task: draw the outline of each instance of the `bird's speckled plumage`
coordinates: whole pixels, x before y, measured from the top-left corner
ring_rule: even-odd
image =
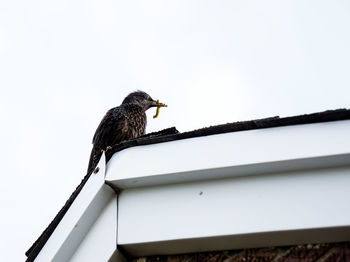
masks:
[[[159,102],[155,101],[147,94],[141,91],[137,91],[128,95],[120,106],[110,109],[103,118],[96,131],[93,138],[93,146],[88,167],[88,172],[91,172],[98,162],[102,154],[102,151],[107,149],[109,147],[117,144],[123,141],[138,137],[144,134],[147,120],[146,117],[146,110],[160,104]],[[166,106],[163,103],[162,106]]]

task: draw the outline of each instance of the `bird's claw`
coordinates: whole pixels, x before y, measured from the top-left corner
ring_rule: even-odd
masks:
[[[101,149],[101,153],[105,153],[113,148],[111,146],[107,146],[105,150],[103,149]]]

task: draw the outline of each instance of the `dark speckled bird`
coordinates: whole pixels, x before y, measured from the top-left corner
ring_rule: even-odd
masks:
[[[112,108],[105,115],[98,127],[94,135],[92,143],[93,143],[93,148],[90,157],[88,168],[88,172],[91,172],[97,164],[103,152],[111,148],[110,147],[123,141],[138,137],[144,134],[147,121],[145,112],[152,107],[165,107],[166,105],[157,100],[153,100],[148,94],[142,91],[137,91],[132,93],[131,93],[125,98],[120,106]]]

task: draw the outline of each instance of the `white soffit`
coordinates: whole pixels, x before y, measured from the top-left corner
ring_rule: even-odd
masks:
[[[118,203],[119,212],[118,221],[118,245],[122,246],[129,254],[136,256],[183,253],[206,251],[316,243],[350,241],[350,167],[337,167],[339,168],[324,169],[260,175],[235,177],[225,179],[127,189],[120,192]]]
[[[106,181],[116,187],[123,189],[137,187],[214,179],[271,172],[292,171],[292,170],[340,166],[350,163],[350,120],[269,128],[206,136],[156,144],[129,148],[114,154],[107,167]]]

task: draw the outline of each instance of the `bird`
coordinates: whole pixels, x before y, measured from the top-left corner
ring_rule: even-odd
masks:
[[[157,107],[157,113],[155,118],[158,114],[160,107],[166,107],[167,105],[156,100],[152,99],[152,97],[145,92],[138,90],[127,95],[120,106],[115,107],[108,110],[96,130],[92,140],[93,147],[91,151],[87,172],[92,172],[95,168],[103,152],[111,149],[113,145],[115,145],[127,140],[135,138],[145,134],[145,130],[147,121],[146,112],[150,107]]]

